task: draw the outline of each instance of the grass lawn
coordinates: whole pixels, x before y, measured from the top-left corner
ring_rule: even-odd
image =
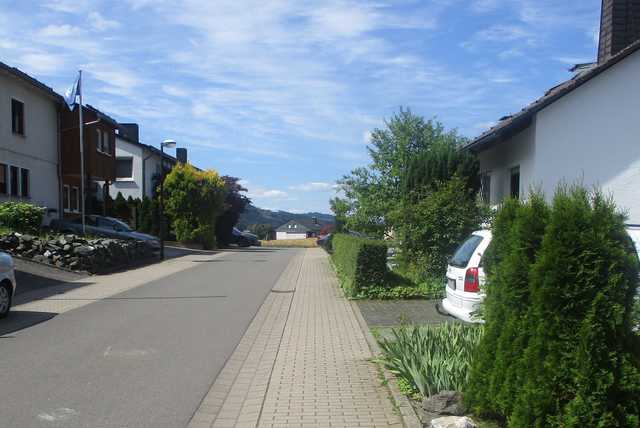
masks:
[[[308,248],[317,247],[317,238],[308,238],[306,239],[301,239],[279,240],[262,240],[260,244],[264,247],[283,247],[304,248]]]

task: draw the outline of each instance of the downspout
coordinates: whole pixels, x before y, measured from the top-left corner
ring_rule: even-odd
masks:
[[[57,165],[58,185],[59,189],[58,198],[58,219],[62,220],[64,215],[63,198],[63,193],[64,189],[63,185],[62,168],[62,151],[61,132],[62,134],[61,125],[61,116],[62,114],[60,106],[58,106],[57,117]]]
[[[146,161],[152,156],[151,152],[148,156],[143,158],[142,163],[142,198],[143,200],[146,195]]]

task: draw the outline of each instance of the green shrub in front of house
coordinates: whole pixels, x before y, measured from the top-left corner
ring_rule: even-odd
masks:
[[[483,327],[450,322],[440,325],[414,326],[402,326],[392,330],[392,337],[380,341],[382,352],[381,362],[391,371],[396,374],[412,395],[417,393],[421,397],[426,397],[444,391],[458,391],[462,390],[467,381],[474,351],[482,336]]]
[[[387,273],[387,246],[384,242],[343,234],[336,234],[332,240],[333,250],[332,259],[342,280],[345,293],[350,297],[354,297],[364,288],[384,285]]]
[[[598,192],[591,193],[580,187],[560,187],[550,207],[535,195],[528,203],[509,202],[498,215],[493,230],[493,241],[486,261],[488,278],[484,308],[486,333],[477,350],[465,398],[474,411],[496,416],[512,427],[640,427],[640,356],[637,337],[633,332],[633,300],[638,283],[639,261],[625,230],[624,217],[611,201]]]
[[[9,201],[0,203],[0,227],[12,230],[17,232],[35,234],[39,233],[45,209],[29,203],[21,202]]]

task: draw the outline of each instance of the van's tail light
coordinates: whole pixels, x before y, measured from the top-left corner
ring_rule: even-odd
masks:
[[[472,292],[476,293],[480,291],[479,277],[478,268],[473,268],[467,269],[465,277],[464,286],[464,292]]]

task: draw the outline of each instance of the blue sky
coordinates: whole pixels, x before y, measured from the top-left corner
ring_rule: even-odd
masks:
[[[502,116],[520,109],[550,87],[570,77],[567,68],[575,63],[592,61],[596,55],[600,0],[416,0],[376,1],[160,0],[54,0],[38,2],[0,0],[0,59],[36,77],[62,93],[72,82],[78,69],[85,70],[84,100],[123,122],[139,122],[143,143],[156,144],[169,137],[188,149],[190,160],[198,166],[244,179],[256,206],[300,212],[327,211],[335,180],[353,168],[367,163],[366,147],[369,133],[403,105],[426,117],[435,117],[468,137],[476,136]]]

